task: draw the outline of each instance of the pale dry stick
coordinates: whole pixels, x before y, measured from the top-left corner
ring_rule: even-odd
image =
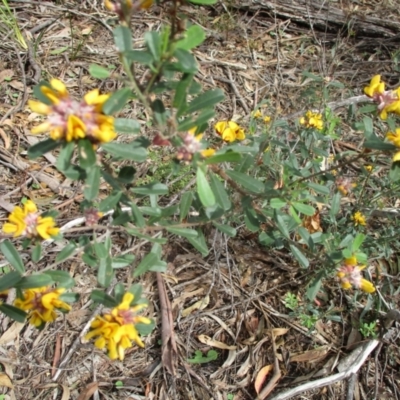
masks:
[[[264,388],[259,394],[257,398],[257,400],[264,400],[272,391],[276,386],[278,382],[282,375],[280,370],[279,363],[278,359],[274,333],[273,334],[273,329],[270,330],[271,336],[271,341],[273,350],[274,360],[274,364],[273,369],[274,373],[267,385]]]
[[[242,106],[246,113],[248,114],[251,112],[250,111],[246,103],[240,93],[236,85],[235,84],[232,74],[232,73],[229,67],[225,67],[224,69],[228,72],[229,81],[228,82],[231,86],[235,94]]]
[[[314,390],[329,385],[347,378],[357,373],[373,350],[377,347],[380,342],[379,340],[374,339],[359,346],[347,357],[339,364],[338,368],[340,372],[331,376],[306,383],[291,389],[285,390],[269,398],[269,400],[285,400],[301,394],[309,390]]]

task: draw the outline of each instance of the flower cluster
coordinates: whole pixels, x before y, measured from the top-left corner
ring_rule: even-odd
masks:
[[[342,289],[349,289],[354,286],[355,288],[360,289],[367,293],[374,293],[376,289],[372,283],[362,277],[361,271],[367,267],[365,266],[358,266],[356,257],[354,256],[345,259],[343,263],[338,270],[337,275],[341,283]]]
[[[54,322],[57,317],[56,309],[62,312],[70,311],[71,307],[59,298],[62,293],[64,293],[65,289],[54,289],[50,287],[42,287],[38,288],[23,290],[21,298],[17,298],[14,302],[14,306],[28,312],[29,322],[36,327],[39,328],[43,327],[46,322]]]
[[[359,211],[358,211],[353,214],[352,219],[354,223],[355,226],[360,225],[365,226],[366,224],[366,217]]]
[[[252,113],[252,117],[255,119],[259,119],[264,118],[263,119],[263,120],[266,124],[270,122],[271,121],[271,117],[270,116],[266,116],[263,118],[263,115],[261,111],[258,109]]]
[[[65,85],[59,79],[52,79],[49,86],[42,85],[40,89],[50,104],[45,104],[38,101],[29,101],[29,107],[35,112],[39,114],[48,116],[47,121],[32,129],[33,135],[50,131],[50,137],[54,140],[61,140],[69,142],[85,138],[89,139],[94,144],[109,142],[113,140],[116,136],[114,128],[114,117],[105,115],[102,111],[103,105],[109,97],[109,94],[100,94],[98,89],[94,89],[85,95],[83,100],[80,102],[70,97]]]
[[[217,123],[216,123],[214,127],[218,135],[220,135],[222,139],[226,142],[233,142],[237,140],[241,141],[245,139],[245,135],[244,131],[236,122],[232,121],[221,121]]]
[[[130,293],[125,293],[121,303],[110,312],[103,315],[97,315],[91,325],[91,329],[86,336],[87,340],[97,337],[94,344],[97,348],[102,349],[107,348],[109,357],[113,360],[117,359],[124,360],[125,350],[132,347],[132,341],[142,348],[144,345],[140,338],[137,330],[135,326],[136,323],[150,324],[151,320],[145,317],[136,315],[136,312],[147,306],[145,304],[141,304],[134,306],[130,306],[135,296]]]
[[[23,236],[30,238],[41,238],[45,240],[58,235],[59,229],[51,216],[43,217],[39,214],[36,204],[32,200],[27,200],[23,206],[23,208],[16,206],[9,216],[8,221],[4,224],[2,229],[5,234],[13,234],[14,237]]]
[[[385,90],[385,83],[381,79],[381,75],[375,75],[371,80],[369,85],[364,88],[364,93],[368,96],[372,98],[378,105],[378,109],[380,113],[380,117],[384,120],[387,120],[388,113],[392,112],[400,115],[400,87],[394,90]]]
[[[197,129],[198,128],[194,127],[187,132],[183,138],[183,145],[177,149],[177,153],[176,157],[178,160],[182,160],[188,162],[193,158],[193,154],[200,152],[201,156],[205,158],[214,155],[215,151],[214,149],[202,149],[202,145],[201,140],[204,134],[195,134]]]
[[[307,128],[314,128],[318,130],[322,130],[323,129],[323,125],[322,114],[313,112],[309,110],[309,111],[306,112],[305,116],[300,119],[299,123]]]
[[[352,182],[350,178],[344,177],[338,177],[335,182],[337,189],[345,196],[349,194],[357,185],[357,184]]]

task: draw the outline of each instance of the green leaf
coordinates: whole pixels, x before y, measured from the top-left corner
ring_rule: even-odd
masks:
[[[58,263],[64,261],[70,257],[75,251],[77,247],[76,246],[75,244],[70,242],[57,254],[56,258],[56,262]]]
[[[206,164],[213,164],[225,162],[240,162],[241,160],[241,155],[238,153],[230,151],[227,152],[223,154],[218,154],[208,158],[205,161]]]
[[[152,253],[148,253],[141,261],[137,267],[135,269],[133,273],[133,277],[137,277],[149,271],[151,267],[157,264],[159,260],[159,258],[156,254]]]
[[[110,308],[114,308],[114,307],[118,306],[118,303],[113,297],[102,291],[97,289],[94,289],[91,294],[90,297],[93,302],[98,303]]]
[[[197,192],[199,196],[200,200],[204,207],[212,207],[216,202],[215,196],[207,179],[206,176],[203,171],[199,166],[197,169],[196,179],[197,185]]]
[[[94,256],[92,254],[84,253],[82,256],[82,261],[88,265],[93,268],[97,268],[99,263],[99,260]]]
[[[142,214],[148,215],[154,217],[161,217],[162,215],[162,211],[160,207],[152,207],[146,206],[143,206],[139,207],[139,209]]]
[[[3,254],[7,260],[20,274],[24,274],[25,272],[25,268],[22,260],[18,252],[13,245],[8,239],[5,239],[0,245],[0,249]]]
[[[115,157],[138,162],[142,162],[146,160],[147,156],[147,152],[145,148],[141,147],[136,147],[131,143],[127,144],[121,143],[102,143],[102,148]]]
[[[138,331],[141,336],[145,336],[150,334],[153,330],[155,326],[155,323],[152,319],[150,324],[146,324],[140,323],[135,324],[135,327]]]
[[[201,111],[198,117],[194,120],[193,121],[192,116],[186,119],[179,123],[178,128],[178,132],[187,131],[193,127],[200,126],[206,123],[212,118],[216,115],[214,109],[206,109],[202,111]]]
[[[67,293],[62,293],[59,298],[61,300],[67,303],[74,303],[78,301],[80,297],[80,296],[78,293],[70,292]]]
[[[331,206],[329,211],[329,215],[332,219],[336,216],[340,209],[341,196],[340,192],[336,192],[333,196],[331,202]]]
[[[165,126],[167,122],[167,115],[165,107],[163,103],[160,99],[156,99],[151,103],[151,107],[154,113],[154,117],[156,121],[159,126]]]
[[[102,243],[97,243],[93,244],[93,249],[95,253],[98,258],[103,259],[107,258],[109,255],[109,253],[105,244],[106,243],[100,242]]]
[[[50,276],[51,279],[55,282],[57,282],[57,287],[64,288],[68,289],[69,288],[73,287],[75,284],[75,282],[68,272],[60,270],[55,270],[51,271],[46,271],[45,274]]]
[[[143,287],[139,284],[135,283],[136,284],[131,285],[127,292],[132,293],[134,297],[134,302],[136,302],[139,298],[140,300],[143,291]]]
[[[163,195],[168,194],[168,186],[164,184],[158,182],[154,182],[149,184],[133,188],[131,188],[131,191],[138,194],[145,195]]]
[[[154,238],[151,236],[141,233],[139,230],[131,228],[127,228],[126,231],[128,233],[133,236],[141,239],[146,240],[152,243],[166,244],[167,243],[167,239],[165,238]]]
[[[297,246],[290,244],[289,246],[294,256],[300,264],[302,267],[307,268],[309,265],[309,261],[305,256],[300,250]]]
[[[15,286],[21,279],[22,278],[19,272],[15,271],[11,271],[0,278],[0,292],[2,292],[8,289],[15,287]]]
[[[45,274],[37,274],[22,278],[21,279],[15,286],[15,288],[24,289],[40,288],[40,287],[52,285],[54,282],[50,276]]]
[[[312,282],[308,288],[306,294],[307,297],[309,301],[313,302],[315,299],[321,287],[322,281],[321,277],[319,274]]]
[[[278,228],[283,235],[288,239],[290,239],[290,236],[288,228],[286,223],[283,217],[279,214],[275,212],[275,220],[277,224]]]
[[[351,248],[353,252],[355,252],[360,248],[366,237],[367,236],[361,233],[358,233],[355,238],[352,244]]]
[[[297,202],[292,202],[293,207],[298,211],[308,216],[312,216],[315,214],[315,210],[312,206]]]
[[[222,89],[213,89],[215,90],[210,90],[196,97],[188,106],[186,111],[188,115],[192,113],[203,109],[212,107],[224,99],[224,95]]]
[[[106,288],[110,285],[114,275],[110,256],[105,258],[101,258],[99,264],[97,277],[98,283],[102,286]]]
[[[135,256],[131,254],[126,254],[121,256],[112,258],[112,268],[115,269],[123,268],[128,266],[133,263],[134,259],[135,261]]]
[[[152,55],[156,61],[159,61],[161,57],[161,42],[159,33],[155,31],[145,32],[144,39],[146,44]]]
[[[89,170],[87,177],[85,181],[84,195],[86,200],[91,201],[95,200],[98,196],[100,185],[100,168],[99,166],[95,166]]]
[[[173,107],[179,110],[177,112],[177,117],[179,117],[183,114],[185,109],[186,109],[187,97],[187,90],[189,85],[192,81],[193,79],[193,75],[191,74],[184,74],[181,80],[179,81],[177,86],[175,92],[173,103]]]
[[[216,175],[212,173],[210,173],[210,185],[213,192],[214,193],[217,204],[225,211],[226,211],[230,210],[232,205],[230,199],[222,182],[218,179]]]
[[[94,151],[92,143],[87,139],[82,139],[78,141],[78,150],[79,162],[80,166],[84,169],[88,169],[95,165],[96,161],[97,160],[95,151]]]
[[[178,66],[181,72],[188,73],[194,74],[196,73],[198,69],[198,65],[196,60],[192,54],[189,51],[181,49],[176,49],[174,53],[174,55],[178,61]]]
[[[217,222],[213,222],[213,225],[220,231],[230,237],[235,237],[237,233],[237,230],[228,225],[216,223]]]
[[[133,203],[131,205],[132,215],[135,223],[138,227],[142,228],[146,226],[146,222],[142,214],[137,206]]]
[[[103,67],[96,64],[91,64],[89,67],[89,72],[91,76],[97,79],[104,79],[108,78],[111,74],[109,70]]]
[[[114,127],[116,131],[116,132],[124,134],[135,134],[139,133],[141,127],[140,123],[136,120],[125,118],[116,118],[114,121]]]
[[[198,236],[198,232],[197,231],[193,229],[181,228],[176,228],[172,226],[171,227],[167,227],[166,230],[171,233],[176,235],[181,236],[185,238],[195,238]]]
[[[114,208],[118,203],[122,195],[122,192],[118,191],[120,192],[114,192],[100,202],[99,207],[99,211],[104,212],[106,212]]]
[[[285,207],[287,205],[287,201],[279,198],[273,198],[270,200],[270,204],[271,208],[275,209],[279,209]]]
[[[138,62],[138,63],[143,65],[150,66],[154,61],[154,60],[153,56],[147,51],[131,50],[126,52],[124,56],[130,63],[134,62]]]
[[[0,311],[2,312],[12,319],[18,322],[23,323],[24,323],[27,316],[26,312],[18,308],[11,305],[5,304],[1,304],[0,307]]]
[[[400,162],[393,162],[391,168],[389,172],[389,177],[392,182],[396,182],[396,181],[400,180]]]
[[[119,26],[115,28],[113,32],[114,40],[115,45],[118,51],[119,52],[123,53],[132,49],[132,34],[129,28],[128,28],[124,26]]]
[[[58,170],[62,172],[70,168],[71,166],[71,161],[74,151],[75,147],[75,143],[73,142],[69,142],[65,143],[60,151],[56,161],[56,166]]]
[[[40,243],[39,243],[33,248],[31,257],[33,262],[36,263],[40,260],[42,252],[42,247]]]
[[[203,356],[202,351],[198,350],[194,352],[196,353],[192,359],[187,359],[188,362],[193,364],[197,364],[208,363],[208,362],[216,360],[218,357],[218,353],[214,350],[210,350],[208,351],[206,356]]]
[[[364,147],[368,149],[372,149],[386,151],[391,151],[396,150],[396,148],[393,144],[389,143],[383,141],[378,138],[373,138],[375,139],[366,140],[368,141],[364,142]]]
[[[28,155],[29,159],[34,159],[39,157],[46,153],[47,153],[55,149],[60,146],[62,142],[60,141],[56,141],[52,139],[47,139],[45,140],[37,143],[32,146],[28,149]]]
[[[177,48],[183,49],[186,50],[191,50],[199,45],[204,42],[206,36],[204,31],[200,26],[196,25],[191,25],[184,33],[184,38],[180,40],[175,44]]]
[[[127,101],[131,98],[132,94],[132,90],[126,87],[125,87],[113,93],[106,101],[103,105],[102,110],[106,115],[111,115],[120,111],[123,109]]]
[[[203,257],[207,256],[209,252],[204,235],[201,229],[197,229],[198,235],[196,238],[192,238],[188,237],[187,239],[192,245],[194,247],[201,253]]]
[[[191,192],[185,192],[182,196],[180,203],[179,210],[180,208],[180,221],[182,221],[188,214],[193,201],[193,193]]]
[[[234,171],[228,171],[230,170],[226,171],[227,175],[240,185],[251,192],[255,193],[260,194],[264,192],[264,184],[258,180],[246,174],[240,172]]]
[[[329,195],[330,193],[330,189],[326,186],[322,186],[324,185],[317,184],[313,182],[308,182],[307,185],[310,188],[314,190],[318,193],[325,195]]]

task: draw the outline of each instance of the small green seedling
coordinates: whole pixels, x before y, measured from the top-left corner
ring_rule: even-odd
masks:
[[[123,388],[124,385],[122,381],[119,380],[115,382],[115,387],[118,389]]]
[[[189,363],[196,364],[206,363],[212,361],[216,360],[218,357],[218,353],[214,350],[210,350],[208,351],[206,356],[204,356],[202,352],[200,350],[196,350],[193,358],[187,360]]]

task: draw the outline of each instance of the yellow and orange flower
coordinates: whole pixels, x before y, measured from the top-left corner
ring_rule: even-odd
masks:
[[[86,336],[87,340],[97,338],[94,343],[97,348],[102,349],[107,348],[110,359],[118,359],[123,360],[125,355],[125,350],[132,347],[132,341],[141,347],[145,347],[135,326],[136,323],[150,324],[151,320],[145,317],[136,315],[136,313],[148,305],[142,304],[131,306],[134,296],[130,293],[125,293],[121,303],[103,316],[97,315],[91,325],[91,329]]]
[[[98,88],[88,92],[80,102],[71,98],[64,83],[57,79],[52,79],[49,86],[41,86],[41,91],[47,98],[51,104],[50,105],[37,101],[30,100],[28,104],[31,110],[39,114],[48,116],[47,121],[32,129],[32,134],[38,134],[48,132],[53,140],[60,140],[69,142],[81,139],[86,138],[95,144],[110,142],[117,136],[114,127],[114,117],[105,115],[102,111],[102,107],[110,96],[109,94],[100,94]]]
[[[343,263],[340,267],[336,275],[339,279],[342,288],[347,290],[354,286],[355,287],[362,290],[367,293],[374,293],[376,289],[373,284],[369,281],[362,277],[361,271],[366,268],[366,265],[358,266],[357,260],[355,256],[345,259]]]
[[[203,135],[202,133],[196,134],[197,127],[194,127],[187,132],[183,138],[183,145],[177,149],[177,154],[176,156],[178,160],[189,161],[193,158],[193,154],[200,153],[202,157],[206,158],[211,156],[215,154],[215,150],[210,148],[206,149],[202,149],[203,146],[201,142]]]
[[[306,112],[305,116],[300,119],[299,123],[307,128],[314,128],[318,130],[322,130],[324,125],[323,122],[322,118],[322,114],[313,112],[309,110],[309,111]]]
[[[33,325],[38,328],[42,327],[46,322],[53,322],[56,320],[57,316],[56,310],[66,312],[71,310],[71,306],[66,303],[59,298],[62,293],[64,293],[65,289],[54,289],[50,287],[39,287],[41,288],[27,289],[22,292],[22,298],[17,298],[14,302],[14,306],[28,312],[29,322]]]
[[[364,88],[364,93],[368,96],[372,98],[374,102],[378,104],[378,109],[381,119],[386,120],[388,116],[388,113],[395,113],[400,115],[400,87],[394,90],[385,90],[385,83],[381,79],[381,75],[375,75],[371,80],[370,84]]]
[[[13,234],[14,237],[23,236],[30,238],[41,238],[45,240],[58,235],[59,231],[53,218],[49,216],[47,217],[42,217],[38,212],[36,204],[32,200],[27,200],[23,206],[23,208],[16,206],[9,216],[8,221],[4,224],[2,229],[5,234]]]
[[[357,211],[353,214],[352,219],[353,221],[355,226],[360,225],[365,226],[366,224],[366,219],[365,215],[364,215],[359,211]]]
[[[244,131],[236,122],[232,121],[221,121],[217,123],[216,123],[214,127],[216,131],[221,137],[224,141],[229,142],[233,142],[237,140],[241,141],[245,139],[245,135]]]

